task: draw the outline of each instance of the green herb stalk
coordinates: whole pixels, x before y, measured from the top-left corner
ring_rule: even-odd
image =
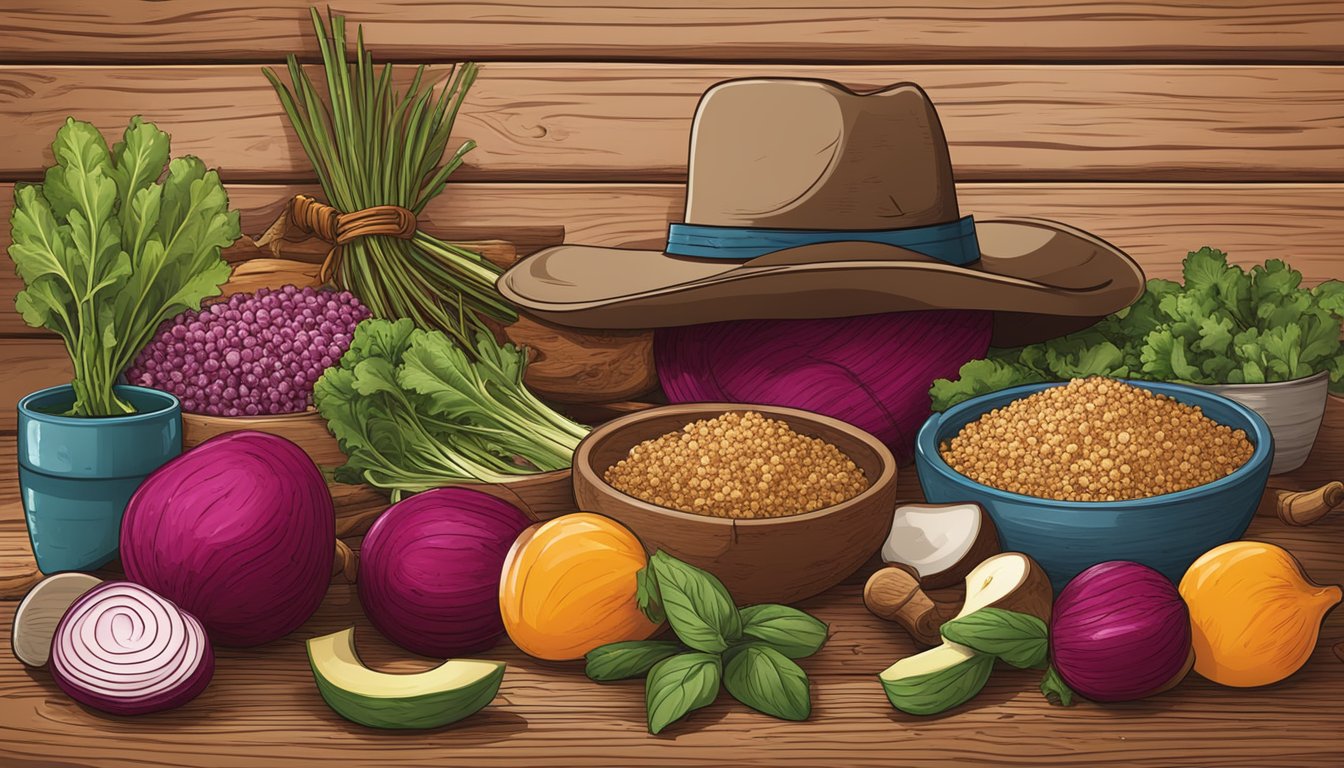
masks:
[[[476,144],[466,140],[441,164],[458,111],[478,72],[471,62],[453,68],[444,87],[424,82],[425,66],[421,64],[405,92],[393,88],[393,65],[385,64],[377,74],[359,29],[353,66],[346,59],[345,17],[329,13],[330,31],[315,8],[310,10],[322,56],[325,75],[326,103],[294,55],[287,57],[292,91],[269,67],[262,70],[275,89],[294,130],[317,175],[329,205],[347,213],[381,205],[398,205],[419,216]],[[387,236],[361,237],[345,245],[331,278],[337,286],[353,292],[377,318],[410,318],[420,327],[442,330],[467,349],[472,348],[475,331],[485,330],[482,316],[509,323],[517,318],[514,309],[495,291],[494,282],[500,270],[478,254],[440,240],[420,230],[409,241]]]
[[[240,236],[239,213],[228,209],[228,198],[217,174],[192,155],[169,160],[170,136],[133,116],[121,140],[110,149],[93,124],[68,118],[51,145],[57,164],[47,169],[42,184],[16,184],[9,253],[26,288],[17,295],[15,306],[29,326],[47,328],[60,336],[72,363],[75,400],[67,415],[85,417],[133,414],[134,408],[116,395],[114,384],[165,320],[187,309],[198,309],[203,299],[218,295],[231,270],[219,254]]]

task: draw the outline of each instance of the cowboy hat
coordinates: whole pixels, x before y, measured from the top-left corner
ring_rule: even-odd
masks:
[[[1046,219],[1022,218],[978,221],[959,213],[946,139],[931,101],[919,86],[904,82],[861,96],[833,82],[801,79],[742,79],[715,84],[701,98],[692,124],[685,216],[669,227],[666,248],[660,252],[563,244],[537,253],[504,272],[496,285],[505,298],[545,321],[580,328],[657,328],[727,320],[838,317],[922,309],[995,310],[995,344],[1021,344],[1072,332],[1132,303],[1144,290],[1143,272],[1122,250],[1087,232]]]

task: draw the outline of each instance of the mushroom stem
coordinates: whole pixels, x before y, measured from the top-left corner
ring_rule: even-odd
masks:
[[[868,579],[864,589],[864,602],[869,611],[879,618],[896,622],[906,629],[917,643],[924,646],[936,646],[942,642],[939,632],[941,625],[954,618],[958,610],[959,605],[935,601],[921,589],[918,577],[908,568],[898,565],[891,565],[879,570]]]

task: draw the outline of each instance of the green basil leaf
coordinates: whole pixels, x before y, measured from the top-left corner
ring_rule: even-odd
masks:
[[[797,721],[807,719],[810,714],[810,689],[806,674],[795,662],[773,648],[762,643],[752,643],[741,647],[728,661],[724,675],[725,688],[740,702],[754,709],[777,718]]]
[[[1048,656],[1048,629],[1044,622],[1034,616],[1007,610],[988,607],[946,623],[940,629],[941,634],[950,641],[993,656],[1019,668],[1029,668],[1041,664]]]
[[[739,611],[743,627],[742,631],[743,637],[760,641],[791,659],[804,658],[817,652],[827,640],[828,626],[805,612],[788,606],[775,604],[764,604],[745,607]]]
[[[609,643],[586,653],[586,673],[589,678],[601,682],[643,677],[660,661],[686,649],[677,641],[656,640]]]
[[[700,569],[683,562],[660,550],[651,557],[650,565],[655,575],[662,606],[677,637],[686,645],[697,650],[717,654],[722,653],[742,636],[742,624],[738,611],[726,589],[716,577]]]
[[[1047,670],[1040,685],[1040,690],[1051,704],[1066,707],[1072,706],[1075,694],[1058,673],[1054,667],[1050,666]]]
[[[666,620],[666,614],[663,608],[658,589],[656,578],[650,567],[646,566],[637,572],[637,584],[636,599],[638,607],[650,621],[660,624]]]
[[[659,661],[650,671],[646,683],[646,710],[649,733],[656,734],[691,711],[705,706],[713,702],[719,691],[722,675],[719,656],[706,653],[688,652]]]

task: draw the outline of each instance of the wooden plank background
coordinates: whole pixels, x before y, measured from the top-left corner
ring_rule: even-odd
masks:
[[[1114,62],[1236,60],[1335,62],[1344,59],[1344,17],[1336,0],[1266,0],[1200,4],[1181,0],[1036,0],[1032,3],[991,0],[961,0],[954,4],[882,0],[847,0],[841,4],[814,0],[589,0],[579,3],[556,0],[339,0],[328,5],[365,23],[367,41],[388,58],[411,60],[458,59],[676,61],[827,61],[860,62],[965,60],[979,62],[1078,60]],[[294,51],[316,58],[305,0],[174,0],[170,2],[60,0],[6,0],[0,30],[12,62],[173,62],[272,61]]]
[[[757,76],[822,77],[865,91],[903,80],[920,83],[937,103],[959,180],[1299,180],[1344,180],[1344,134],[1339,97],[1344,90],[1344,66],[1090,66],[1024,65],[1004,67],[919,65],[874,66],[567,64],[487,62],[457,125],[458,142],[469,136],[479,142],[457,177],[465,180],[680,181],[686,178],[687,139],[696,102],[706,88],[723,79]],[[0,180],[36,179],[52,160],[49,146],[54,129],[72,112],[117,136],[133,114],[141,114],[172,134],[174,152],[202,155],[230,181],[303,181],[315,178],[259,65],[205,67],[0,67],[0,95],[0,123],[16,128],[0,149]],[[430,78],[442,82],[450,68],[431,68]],[[401,68],[402,82],[409,81],[414,67]],[[323,81],[319,70],[309,68],[315,84]]]
[[[1195,3],[1188,0],[1071,0],[926,2],[781,0],[467,0],[336,0],[331,7],[361,24],[377,59],[428,65],[435,78],[460,59],[485,62],[455,132],[481,144],[422,221],[430,231],[514,240],[521,250],[558,239],[602,245],[659,247],[668,222],[680,217],[690,119],[701,91],[718,80],[759,75],[826,77],[865,90],[904,80],[922,83],[937,105],[949,139],[963,211],[984,218],[1026,214],[1061,219],[1094,232],[1129,251],[1152,277],[1175,277],[1184,252],[1207,244],[1226,249],[1239,264],[1286,257],[1311,283],[1344,277],[1344,3],[1334,0]],[[1328,620],[1309,673],[1255,695],[1193,682],[1148,703],[1059,711],[1043,706],[1023,673],[997,673],[983,697],[947,717],[915,720],[886,708],[871,675],[911,649],[903,635],[866,617],[852,584],[806,605],[837,628],[830,646],[808,664],[817,716],[808,724],[776,723],[723,700],[661,739],[644,735],[639,686],[594,686],[567,667],[529,663],[507,647],[499,650],[512,665],[500,700],[469,725],[419,738],[368,731],[335,718],[311,693],[302,659],[302,638],[356,622],[370,660],[392,670],[413,668],[367,628],[350,588],[335,586],[318,617],[302,632],[264,650],[221,652],[218,681],[191,707],[149,721],[96,717],[59,695],[46,675],[0,664],[0,765],[297,765],[318,759],[343,765],[540,764],[825,764],[1296,765],[1344,765],[1340,699],[1344,667],[1330,660],[1329,646],[1344,639],[1343,611]],[[92,121],[112,137],[137,113],[174,135],[174,154],[194,153],[221,170],[248,235],[259,235],[294,192],[313,192],[313,176],[259,67],[283,68],[286,54],[317,61],[305,0],[3,0],[0,8],[0,246],[8,246],[13,183],[40,179],[54,132],[68,114]],[[26,326],[11,309],[20,282],[6,265],[0,273],[0,465],[13,468],[14,404],[25,392],[67,380],[68,361],[54,336]],[[1319,579],[1340,582],[1344,517],[1298,530],[1258,519],[1254,533],[1305,553]],[[0,554],[9,566],[22,533],[12,483],[0,482]],[[1334,453],[1297,480],[1321,483],[1344,472]],[[242,241],[227,253],[235,262],[257,253]],[[1332,430],[1344,428],[1344,407],[1332,400]]]

